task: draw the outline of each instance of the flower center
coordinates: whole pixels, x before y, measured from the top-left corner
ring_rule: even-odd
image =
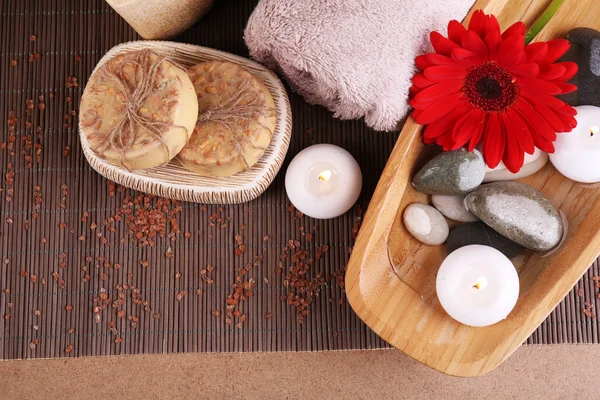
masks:
[[[514,104],[518,96],[519,90],[511,74],[497,63],[488,61],[476,67],[472,67],[468,70],[463,88],[463,92],[470,103],[474,106],[479,108],[485,112],[499,112],[504,110]]]

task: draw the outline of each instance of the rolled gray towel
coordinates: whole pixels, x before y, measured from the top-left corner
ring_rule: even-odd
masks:
[[[249,19],[245,32],[245,39],[253,58],[282,73],[294,89],[310,103],[323,105],[335,113],[336,117],[343,119],[355,119],[363,117],[369,126],[378,130],[395,130],[399,121],[405,116],[409,109],[407,100],[412,77],[415,72],[414,60],[416,56],[429,50],[429,34],[433,29],[445,33],[447,24],[452,19],[462,20],[475,0],[261,0]]]

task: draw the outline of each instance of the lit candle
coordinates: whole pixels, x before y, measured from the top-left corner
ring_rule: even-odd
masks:
[[[291,162],[287,170],[285,181],[286,191],[291,202],[298,210],[308,216],[319,219],[333,218],[342,215],[354,205],[359,196],[362,185],[362,174],[357,162],[347,151],[337,146],[326,144],[322,144],[309,147],[301,151]]]
[[[577,114],[575,117],[577,121],[577,126],[571,133],[557,133],[557,138],[554,144],[555,148],[555,152],[550,155],[550,160],[557,170],[566,177],[578,182],[587,183],[591,183],[600,182],[600,108],[595,106],[576,106]]]
[[[454,251],[443,262],[438,272],[436,283],[436,289],[439,301],[446,312],[457,321],[470,326],[481,327],[494,324],[506,318],[515,305],[519,294],[519,281],[517,273],[511,261],[499,251],[491,247],[480,245],[468,245]]]

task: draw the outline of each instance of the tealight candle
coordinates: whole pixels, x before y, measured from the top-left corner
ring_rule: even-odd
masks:
[[[436,289],[439,301],[446,312],[454,319],[466,325],[480,327],[491,325],[505,319],[514,307],[519,296],[519,281],[517,273],[511,261],[499,251],[491,247],[480,245],[468,245],[454,251],[446,258],[439,269],[436,281]]]
[[[357,162],[347,151],[337,146],[326,144],[322,144],[309,147],[301,151],[291,162],[287,170],[285,181],[286,191],[291,202],[298,210],[308,216],[319,219],[333,218],[343,214],[353,206],[358,198],[362,187],[362,174]]]
[[[576,116],[577,126],[571,133],[557,133],[557,138],[554,144],[555,152],[550,155],[550,160],[557,170],[566,177],[578,182],[587,183],[591,183],[600,182],[600,108],[595,106],[578,106]]]

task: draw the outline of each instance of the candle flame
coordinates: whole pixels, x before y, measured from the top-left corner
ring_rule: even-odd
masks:
[[[590,136],[594,136],[594,135],[599,133],[600,131],[600,127],[598,126],[593,126],[589,128],[590,134]]]
[[[319,180],[324,181],[328,181],[331,177],[332,176],[332,172],[329,170],[324,170],[326,171],[322,171],[319,175]]]
[[[476,282],[473,286],[473,288],[478,289],[483,289],[487,286],[488,280],[484,277],[479,277]]]

